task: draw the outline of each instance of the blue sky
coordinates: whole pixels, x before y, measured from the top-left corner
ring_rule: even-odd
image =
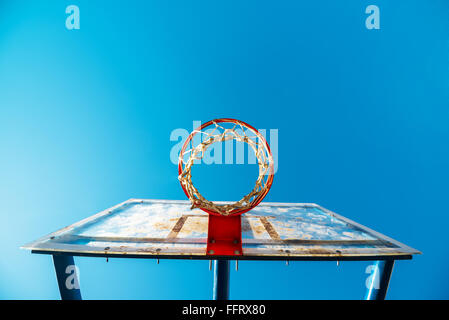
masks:
[[[0,203],[2,257],[0,261],[0,299],[55,299],[59,297],[51,258],[18,249],[23,244],[130,198],[186,199],[177,179],[177,166],[170,161],[170,133],[177,128],[191,129],[193,120],[207,121],[218,117],[233,117],[247,122],[260,129],[278,129],[278,169],[267,201],[314,202],[420,250],[425,254],[395,265],[388,297],[394,299],[449,299],[448,246],[449,114],[449,3],[445,1],[170,1],[0,1]],[[83,296],[89,299],[209,299],[212,292],[212,275],[206,261],[173,261],[131,260],[78,258]],[[231,271],[231,299],[356,299],[364,297],[367,263],[296,262],[287,266],[282,262],[240,262],[239,272]],[[198,172],[202,187],[213,200],[235,198],[231,180],[218,187],[209,170],[224,178],[234,171],[242,181],[254,175],[242,167],[224,166]],[[81,30],[67,30],[65,8],[72,3],[80,6]],[[365,8],[371,4],[379,5],[381,18],[380,30],[367,30]]]

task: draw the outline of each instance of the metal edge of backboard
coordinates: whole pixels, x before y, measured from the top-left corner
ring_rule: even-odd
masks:
[[[400,249],[404,250],[404,253],[415,254],[422,254],[422,252],[404,244],[396,240],[369,228],[350,219],[336,213],[317,204],[312,204],[321,210],[336,217],[337,218],[366,232],[371,235],[382,240],[390,242],[395,245],[399,247]]]
[[[206,247],[191,248],[193,247],[165,248],[152,247],[138,248],[125,246],[115,247],[99,246],[91,247],[87,247],[83,245],[52,242],[44,242],[32,249],[32,253],[58,254],[63,253],[76,256],[83,256],[87,255],[92,256],[105,257],[120,256],[125,258],[139,255],[140,257],[153,258],[165,256],[182,256],[182,258],[197,259],[203,257],[211,257],[206,254]],[[396,256],[399,259],[410,259],[412,255],[399,251],[399,252],[392,248],[388,251],[376,252],[372,249],[358,249],[349,253],[342,249],[334,252],[313,252],[305,251],[302,253],[285,251],[274,249],[261,250],[252,248],[245,248],[243,253],[243,259],[263,260],[267,259],[276,260],[332,260],[337,261],[349,259],[354,260],[367,260],[371,257],[379,259],[391,259]]]
[[[386,260],[408,260],[412,259],[412,254],[402,254],[374,255],[376,254],[338,256],[328,255],[316,255],[272,255],[268,254],[262,255],[221,256],[213,256],[207,255],[203,252],[185,254],[181,253],[150,254],[147,252],[134,252],[130,253],[126,252],[82,251],[77,251],[49,249],[49,250],[34,249],[30,252],[34,254],[59,255],[63,255],[83,257],[114,258],[124,258],[157,259],[174,259],[197,260],[260,260],[283,261],[363,261]]]

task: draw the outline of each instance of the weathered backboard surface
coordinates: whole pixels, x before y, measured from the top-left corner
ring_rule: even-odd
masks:
[[[82,256],[161,258],[210,259],[206,254],[208,215],[199,209],[191,210],[189,201],[148,200],[132,199],[72,225],[55,232],[23,247],[35,253],[53,254],[58,253]],[[263,203],[242,216],[243,256],[215,257],[211,259],[296,260],[336,260],[407,259],[420,252],[319,206],[315,204],[285,203]]]

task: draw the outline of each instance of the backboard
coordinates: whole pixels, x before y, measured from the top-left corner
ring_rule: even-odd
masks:
[[[131,199],[118,205],[55,232],[22,247],[35,253],[52,254],[56,253],[77,256],[92,256],[131,258],[212,259],[206,253],[207,239],[208,215],[199,209],[190,210],[190,201],[154,200]],[[242,243],[243,255],[215,257],[213,259],[252,260],[355,260],[408,259],[420,252],[315,204],[289,203],[262,203],[242,216]]]

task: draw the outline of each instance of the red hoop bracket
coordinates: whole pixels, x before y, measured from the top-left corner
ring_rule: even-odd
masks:
[[[216,256],[237,256],[242,255],[242,244],[241,221],[241,215],[224,216],[220,216],[209,214],[208,221],[207,255]]]

